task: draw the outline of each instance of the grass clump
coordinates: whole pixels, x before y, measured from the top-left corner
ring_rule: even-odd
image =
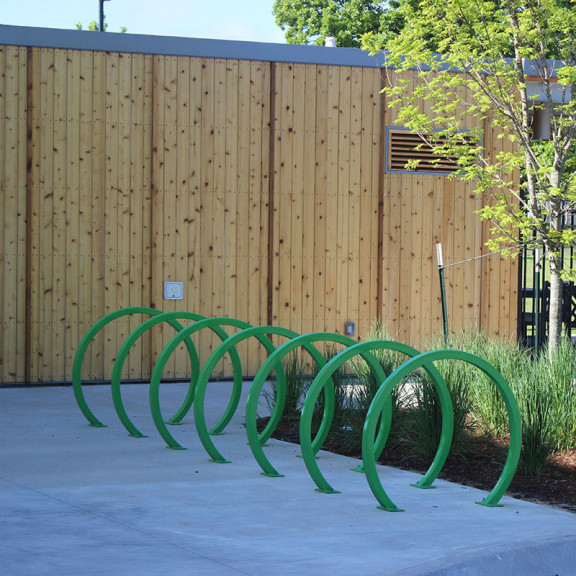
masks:
[[[286,394],[283,417],[291,421],[299,421],[303,403],[311,383],[311,376],[307,371],[307,367],[301,356],[298,352],[292,352],[282,360],[286,381]],[[271,383],[271,390],[264,393],[264,399],[269,410],[273,410],[277,400],[277,384],[274,379]]]
[[[503,375],[516,397],[522,420],[522,449],[518,469],[529,475],[540,474],[545,471],[555,453],[576,448],[576,348],[567,339],[562,343],[551,362],[547,352],[537,354],[512,342],[488,337],[482,334],[451,335],[449,347],[471,353],[489,362]],[[462,361],[443,360],[434,363],[448,387],[454,410],[454,427],[451,453],[466,456],[471,445],[477,446],[480,438],[506,446],[509,435],[507,410],[501,393],[481,369]],[[404,444],[410,454],[432,458],[436,453],[441,439],[442,417],[438,393],[428,374],[422,368],[406,378],[392,393],[393,413],[389,445]],[[382,383],[363,358],[358,356],[332,374],[335,397],[335,407],[330,434],[325,446],[328,450],[336,445],[341,453],[359,453],[365,417]],[[284,411],[284,420],[299,422],[303,403],[314,375],[296,351],[283,360],[286,375],[287,393]],[[387,376],[406,360],[405,355],[392,350],[372,350],[372,354]],[[321,393],[314,408],[313,433],[317,431],[322,419],[325,396]],[[367,340],[392,340],[380,323],[376,323]],[[428,343],[427,350],[447,348],[446,342],[440,339]],[[276,387],[274,381],[266,402],[272,408],[276,399]],[[327,347],[324,358],[328,361],[338,353],[336,349]]]
[[[550,382],[547,378],[546,371],[542,364],[537,364],[530,380],[527,372],[521,375],[519,379],[515,381],[516,396],[522,420],[522,449],[518,468],[526,474],[541,474],[549,463],[554,450],[554,435],[551,405],[548,400],[550,396],[551,388]]]
[[[408,408],[406,412],[405,421],[406,434],[412,453],[424,456],[433,457],[436,453],[440,442],[442,430],[442,415],[440,399],[437,390],[428,374],[420,374],[411,380]],[[453,407],[454,424],[451,448],[451,453],[464,454],[467,448],[466,438],[472,427],[469,419],[470,409],[470,391],[467,385],[468,379],[468,372],[465,364],[446,361],[435,363],[448,388]]]
[[[365,416],[374,398],[383,382],[378,380],[365,360],[357,356],[352,363],[352,368],[357,381],[355,391],[355,401],[357,409]],[[386,349],[375,349],[370,352],[381,367],[385,375],[389,375],[407,359],[405,355],[394,350]],[[401,414],[400,410],[404,401],[405,391],[403,386],[398,386],[392,392],[392,404],[393,408],[392,425],[392,434],[394,434],[395,424],[400,418]],[[389,333],[384,329],[380,321],[377,321],[367,337],[367,341],[380,341],[393,340]]]
[[[533,356],[532,351],[510,341],[487,337],[482,334],[453,336],[450,347],[472,353],[488,361],[503,375],[513,392],[519,407],[522,420],[523,434],[519,469],[527,474],[540,474],[546,469],[554,452],[576,448],[576,349],[567,339],[563,341],[552,361],[545,351]],[[482,434],[506,442],[508,435],[508,415],[503,398],[495,385],[478,369],[470,365],[449,361],[452,365],[463,364],[463,375],[458,378],[465,380],[469,402],[469,418]],[[442,373],[449,387],[452,380],[452,374]]]

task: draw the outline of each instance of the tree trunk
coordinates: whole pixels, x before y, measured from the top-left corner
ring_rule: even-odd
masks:
[[[561,254],[561,246],[557,239],[550,238],[554,234],[559,235],[562,229],[562,203],[559,195],[549,199],[549,207],[550,229],[548,233],[548,237],[544,241],[550,264],[550,297],[548,347],[550,358],[555,353],[559,346],[562,334],[563,283],[561,275],[563,266]],[[560,175],[556,169],[548,176],[551,191],[555,191],[558,187]]]
[[[560,343],[562,332],[563,285],[561,276],[562,268],[562,264],[560,256],[556,253],[552,253],[547,249],[550,265],[550,290],[549,313],[548,349],[550,357],[554,354],[558,348]]]

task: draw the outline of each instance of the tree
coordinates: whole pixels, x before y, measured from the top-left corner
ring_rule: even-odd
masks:
[[[520,239],[525,242],[535,239],[543,246],[550,263],[549,351],[553,353],[561,339],[563,279],[575,272],[563,269],[561,253],[563,246],[576,244],[576,231],[564,225],[566,215],[576,208],[576,175],[570,169],[570,158],[574,156],[576,123],[576,0],[508,0],[498,3],[479,0],[421,0],[417,9],[406,3],[401,9],[406,25],[394,39],[382,38],[373,33],[364,37],[364,47],[372,51],[388,49],[388,64],[395,67],[399,79],[387,91],[401,106],[400,121],[426,138],[440,156],[455,155],[459,166],[455,176],[474,181],[476,192],[491,195],[492,199],[480,212],[480,217],[493,223],[491,247],[510,247]],[[484,123],[497,128],[502,138],[513,144],[509,150],[488,158],[482,141]],[[534,117],[548,118],[551,138],[547,144],[534,140]],[[411,94],[407,89],[406,72],[410,69],[418,71],[423,82]],[[527,83],[531,76],[539,79],[540,95],[529,94]],[[476,119],[476,128],[463,133],[461,124],[466,117]],[[433,101],[432,112],[424,113],[418,105],[418,99]],[[523,174],[521,184],[510,174]],[[436,46],[439,54],[432,52],[430,46]]]
[[[346,47],[360,47],[362,35],[370,32],[378,33],[380,37],[387,38],[399,31],[404,24],[398,8],[405,3],[416,4],[415,0],[392,0],[388,2],[379,2],[371,0],[275,0],[273,11],[276,23],[286,32],[287,42],[291,44],[310,44],[323,45],[327,36],[335,37],[337,46]]]
[[[94,20],[93,19],[88,25],[86,29],[89,31],[100,31],[99,28],[99,24]],[[79,22],[75,25],[77,30],[83,30],[83,24]],[[104,23],[104,32],[107,28],[107,23]]]
[[[88,24],[87,29],[89,31],[99,31],[99,24],[94,20]],[[83,24],[79,22],[75,25],[77,30],[82,30],[83,28]],[[123,26],[120,30],[120,33],[125,33],[127,32],[127,28]],[[103,27],[105,32],[108,28],[108,25],[105,21]]]

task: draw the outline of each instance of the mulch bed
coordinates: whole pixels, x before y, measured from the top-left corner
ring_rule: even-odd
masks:
[[[518,470],[506,494],[521,499],[560,508],[576,514],[576,450],[571,450],[554,456],[543,472],[537,475],[527,475]],[[448,459],[439,478],[456,483],[489,491],[494,487],[500,476],[506,456],[507,446],[488,437],[468,433],[461,454],[451,454]],[[431,458],[413,454],[409,446],[400,439],[391,437],[379,460],[381,464],[424,474],[431,463]],[[358,432],[351,438],[351,433],[331,432],[322,449],[347,456],[361,458],[361,440]],[[281,440],[294,443],[299,443],[299,421],[283,419],[272,437]],[[261,419],[259,423],[260,430],[265,425],[266,419]]]

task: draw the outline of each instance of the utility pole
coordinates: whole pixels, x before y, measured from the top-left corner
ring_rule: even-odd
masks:
[[[99,0],[99,29],[100,33],[105,31],[104,24],[105,17],[104,12],[104,2],[110,0]]]

